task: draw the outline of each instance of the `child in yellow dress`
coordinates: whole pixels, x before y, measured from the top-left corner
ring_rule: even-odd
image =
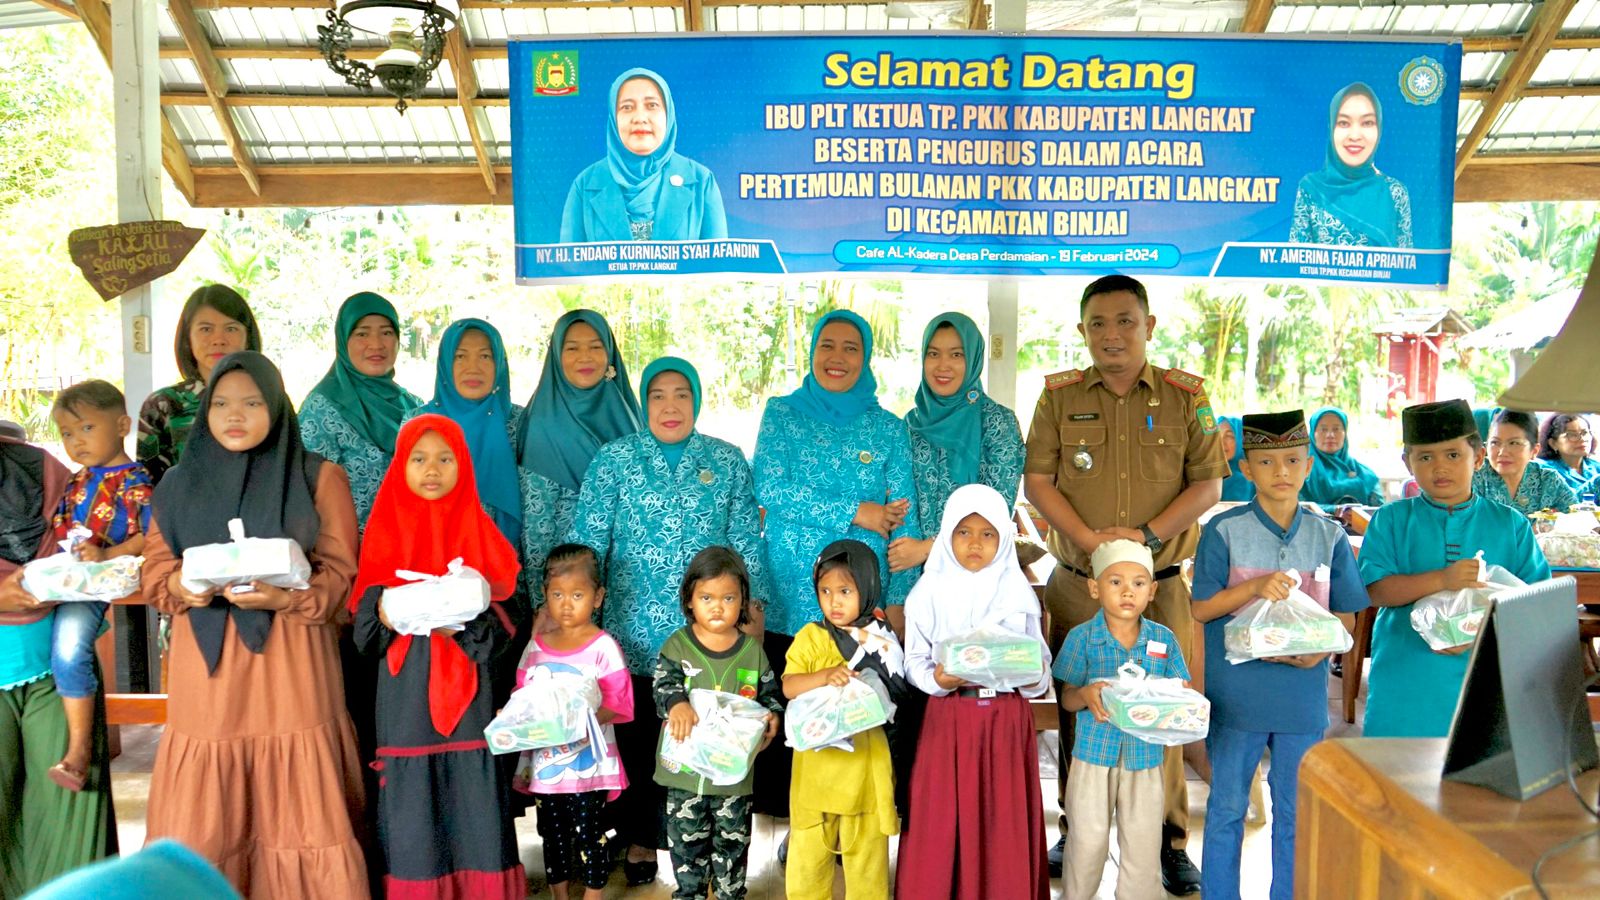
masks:
[[[831,900],[835,856],[842,857],[847,897],[888,898],[888,837],[898,833],[892,762],[883,726],[852,735],[853,751],[830,747],[794,752],[791,783],[789,849],[786,870],[786,890],[789,900]],[[812,580],[824,621],[803,626],[788,652],[782,691],[789,700],[822,686],[844,686],[854,679],[876,680],[892,700],[905,696],[906,687],[903,650],[878,609],[881,593],[878,558],[868,546],[856,540],[839,540],[825,547],[814,564]]]

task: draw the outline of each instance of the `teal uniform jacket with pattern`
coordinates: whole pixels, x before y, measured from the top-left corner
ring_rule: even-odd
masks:
[[[1515,509],[1475,495],[1466,503],[1447,509],[1423,495],[1392,502],[1377,510],[1363,539],[1358,562],[1363,582],[1369,587],[1385,577],[1431,572],[1482,551],[1485,564],[1499,565],[1529,584],[1550,578],[1550,570],[1526,517]],[[1363,735],[1367,737],[1443,737],[1448,734],[1468,662],[1469,654],[1446,655],[1433,652],[1412,626],[1410,616],[1414,604],[1378,609],[1372,637],[1372,655]]]
[[[728,230],[722,195],[712,172],[702,164],[675,153],[664,165],[660,176],[665,181],[655,214],[651,240],[687,240],[727,238]],[[633,240],[626,205],[621,188],[612,177],[607,160],[601,159],[580,173],[570,188],[562,216],[560,239],[561,243]]]
[[[640,431],[605,444],[587,469],[568,540],[592,547],[603,562],[607,593],[602,609],[605,629],[617,640],[634,674],[649,675],[662,642],[685,623],[679,599],[679,584],[693,556],[710,545],[727,546],[741,554],[750,573],[752,598],[769,598],[766,555],[751,470],[737,446],[696,432],[690,435],[676,469],[671,469],[654,436]]]
[[[981,445],[977,481],[996,490],[1006,502],[1008,509],[1015,506],[1025,458],[1024,442],[1017,417],[1013,411],[985,395],[979,398],[981,414]],[[924,536],[937,534],[946,502],[951,494],[961,486],[951,476],[946,451],[932,444],[914,430],[908,429],[920,525]]]
[[[818,553],[832,541],[849,538],[863,542],[879,557],[881,582],[886,585],[884,606],[903,605],[919,573],[915,568],[890,575],[887,568],[887,541],[879,534],[852,524],[860,502],[911,501],[904,525],[891,536],[922,539],[917,493],[913,476],[908,430],[903,420],[876,406],[842,427],[822,422],[798,412],[785,397],[769,399],[764,410],[754,461],[756,496],[766,511],[766,542],[773,592],[768,602],[765,626],[768,631],[791,636],[819,616],[811,573]]]

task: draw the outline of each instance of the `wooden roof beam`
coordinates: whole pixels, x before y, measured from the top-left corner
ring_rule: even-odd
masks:
[[[1600,83],[1582,83],[1566,85],[1555,84],[1524,87],[1518,94],[1518,99],[1535,98],[1600,96]],[[1465,100],[1477,100],[1485,103],[1492,98],[1494,92],[1487,88],[1467,88],[1460,91],[1460,99]]]
[[[228,86],[225,74],[213,53],[205,33],[197,18],[191,0],[169,0],[168,11],[192,55],[208,100],[232,156],[242,176],[252,189],[259,192],[259,176],[227,103]]]
[[[1513,52],[1521,49],[1526,39],[1526,35],[1514,35],[1503,37],[1464,37],[1463,42],[1463,53],[1498,52]],[[1564,37],[1558,36],[1549,42],[1549,50],[1600,49],[1600,35],[1573,35]]]
[[[1456,177],[1455,202],[1518,202],[1539,201],[1600,200],[1600,164],[1589,163],[1539,162],[1525,164],[1494,162],[1495,157],[1472,157],[1464,172]]]
[[[162,133],[161,141],[163,162],[170,177],[189,202],[193,203],[195,184],[187,154],[163,109],[161,117]],[[79,12],[79,18],[99,48],[109,69],[111,63],[111,25],[110,12],[106,5],[98,0],[86,0]]]
[[[68,18],[76,20],[81,18],[76,8],[63,0],[32,0],[36,5],[57,13]]]
[[[333,108],[356,107],[393,107],[395,100],[393,96],[378,93],[321,95],[299,94],[246,94],[236,93],[229,95],[228,103],[235,107],[322,107]],[[206,93],[186,92],[163,92],[160,96],[162,106],[205,106],[210,104],[210,98]],[[455,95],[426,95],[406,102],[408,107],[444,107],[457,106],[459,102]],[[474,106],[509,106],[509,97],[479,97],[473,100]]]
[[[393,206],[396,201],[396,174],[404,174],[407,205],[510,205],[512,196],[510,167],[495,167],[496,192],[487,194],[480,170],[475,166],[382,166],[330,165],[288,167],[262,166],[260,193],[254,193],[233,167],[204,167],[196,170],[196,207],[274,207]]]
[[[1265,33],[1268,24],[1276,4],[1276,0],[1248,0],[1240,28],[1241,33]]]
[[[1525,87],[1562,27],[1576,0],[1544,0],[1534,19],[1523,46],[1515,52],[1498,81],[1491,96],[1485,101],[1478,117],[1465,137],[1456,157],[1455,174],[1458,180],[1472,156],[1493,127],[1498,117],[1518,96]]]
[[[480,88],[472,59],[467,53],[460,27],[449,29],[446,35],[446,52],[455,77],[458,101],[463,113],[480,172],[491,197],[497,193],[498,187],[489,152],[481,133],[476,103]]]
[[[683,0],[684,26],[687,32],[700,32],[705,30],[705,14],[702,0]]]

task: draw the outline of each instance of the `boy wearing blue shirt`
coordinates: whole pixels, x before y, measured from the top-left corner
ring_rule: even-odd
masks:
[[[1101,543],[1090,557],[1089,593],[1102,607],[1089,621],[1072,629],[1064,640],[1052,674],[1062,684],[1061,708],[1078,714],[1066,792],[1066,816],[1071,823],[1066,846],[1065,896],[1070,900],[1092,900],[1100,884],[1109,848],[1109,833],[1113,814],[1117,825],[1120,856],[1116,895],[1119,900],[1138,900],[1165,895],[1161,881],[1160,858],[1165,801],[1161,767],[1166,748],[1132,737],[1111,724],[1101,696],[1106,680],[1118,678],[1117,668],[1132,660],[1152,678],[1182,678],[1186,685],[1190,676],[1174,634],[1167,628],[1142,617],[1155,592],[1153,556],[1147,546],[1122,538]]]
[[[1195,564],[1192,607],[1195,620],[1204,623],[1206,693],[1212,704],[1207,748],[1212,767],[1211,793],[1207,805],[1201,894],[1208,900],[1236,900],[1240,895],[1240,865],[1244,823],[1253,775],[1266,748],[1272,751],[1268,780],[1272,797],[1272,899],[1292,898],[1298,764],[1306,752],[1322,738],[1328,724],[1327,653],[1280,657],[1233,664],[1226,659],[1223,630],[1234,613],[1260,596],[1274,602],[1287,599],[1294,584],[1290,571],[1299,573],[1302,591],[1352,627],[1352,615],[1369,604],[1351,548],[1342,528],[1329,518],[1303,513],[1297,499],[1311,468],[1310,435],[1302,410],[1287,412],[1244,416],[1242,424],[1243,474],[1257,489],[1253,502],[1213,518],[1202,531]]]
[[[1465,674],[1469,645],[1435,653],[1410,625],[1411,604],[1432,593],[1478,586],[1479,562],[1473,557],[1482,550],[1484,564],[1498,564],[1527,583],[1550,579],[1550,570],[1527,519],[1518,510],[1474,495],[1471,476],[1484,459],[1484,450],[1468,404],[1454,400],[1407,407],[1402,414],[1405,463],[1421,489],[1421,495],[1391,503],[1377,510],[1368,528],[1360,553],[1360,570],[1374,606],[1380,607],[1375,620],[1363,735],[1369,737],[1443,737],[1448,734]]]

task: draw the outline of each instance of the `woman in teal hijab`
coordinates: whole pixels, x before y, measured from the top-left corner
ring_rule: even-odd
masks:
[[[306,397],[299,414],[304,447],[343,467],[349,477],[359,522],[364,525],[382,477],[389,467],[399,426],[409,413],[421,405],[421,400],[394,381],[394,365],[398,354],[399,316],[390,301],[375,293],[363,292],[350,296],[340,308],[334,329],[336,358],[328,372]]]
[[[529,403],[516,448],[521,464],[566,490],[577,492],[591,460],[603,444],[640,429],[640,407],[629,382],[623,359],[605,318],[594,310],[580,309],[566,313],[556,322],[539,384]]]
[[[1256,494],[1254,484],[1242,475],[1240,469],[1244,454],[1242,442],[1242,418],[1231,416],[1220,416],[1218,420],[1222,434],[1224,455],[1228,457],[1231,474],[1223,480],[1221,500],[1239,502],[1252,500]]]
[[[524,512],[513,442],[522,409],[510,401],[508,361],[501,335],[493,325],[481,319],[469,318],[455,321],[445,331],[438,351],[434,397],[415,414],[434,413],[445,415],[461,426],[472,458],[478,494],[502,534],[515,546],[520,546]]]
[[[994,401],[984,392],[982,378],[985,356],[985,338],[972,319],[955,311],[936,316],[924,330],[922,345],[923,377],[915,396],[915,406],[906,416],[921,533],[937,536],[945,503],[955,488],[979,482],[997,490],[1009,505],[1015,505],[1025,454],[1019,423],[1013,411]],[[934,539],[901,537],[889,543],[888,556],[890,570],[895,573],[924,564]]]
[[[754,458],[756,496],[766,510],[765,533],[772,590],[765,613],[765,653],[780,678],[793,635],[817,617],[811,577],[818,552],[834,541],[847,538],[862,541],[878,556],[888,619],[898,627],[903,625],[903,605],[918,573],[913,567],[890,575],[885,559],[890,538],[922,539],[917,494],[912,472],[910,444],[905,422],[877,404],[875,379],[870,368],[873,346],[871,327],[854,312],[838,309],[819,318],[812,335],[810,369],[801,387],[791,394],[766,401]],[[787,817],[790,756],[786,748],[774,744],[757,761],[755,796],[756,811]]]
[[[726,217],[721,192],[710,169],[676,152],[677,115],[670,88],[659,73],[636,67],[620,74],[610,87],[605,158],[587,167],[573,182],[564,207],[559,241],[572,242],[716,239],[727,237]]]
[[[1300,494],[1301,501],[1314,502],[1328,509],[1345,504],[1377,506],[1383,503],[1378,477],[1371,469],[1352,458],[1349,453],[1348,418],[1344,412],[1336,408],[1328,407],[1317,410],[1310,420],[1313,436],[1313,466]]]
[[[1411,206],[1407,189],[1401,182],[1380,172],[1372,161],[1382,133],[1382,106],[1372,88],[1357,81],[1335,93],[1329,109],[1329,135],[1323,167],[1302,177],[1297,191],[1289,240],[1296,243],[1409,248],[1413,246]]]
[[[602,612],[605,628],[617,641],[628,661],[635,697],[651,697],[653,672],[662,643],[684,623],[677,588],[694,555],[710,545],[728,546],[740,554],[749,570],[751,599],[761,603],[771,595],[751,468],[737,446],[699,432],[696,425],[702,401],[700,377],[690,362],[667,356],[647,365],[639,388],[645,399],[646,427],[606,444],[594,458],[584,478],[576,516],[567,540],[592,547],[602,562],[606,592]],[[629,851],[625,872],[631,885],[653,880],[656,850],[664,847],[664,791],[648,777],[633,778],[616,803],[616,822]],[[650,772],[662,727],[653,703],[636,703],[632,721],[616,725],[617,744],[624,768],[631,772]]]

